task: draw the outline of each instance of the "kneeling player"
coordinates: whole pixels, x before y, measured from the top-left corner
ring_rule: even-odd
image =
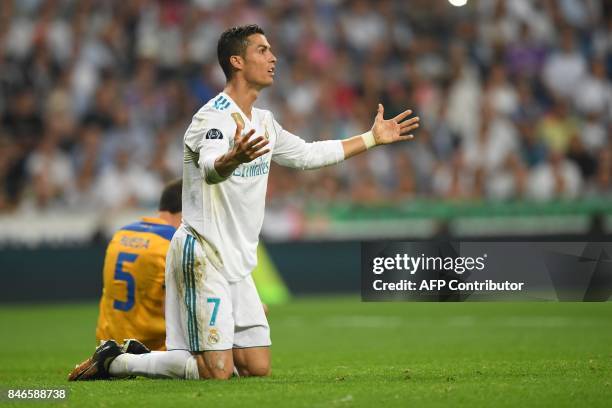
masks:
[[[407,119],[412,111],[408,110],[390,119],[384,120],[384,108],[380,104],[371,131],[347,139],[308,143],[282,128],[269,111],[258,109],[253,106],[259,92],[274,82],[276,59],[261,28],[252,25],[230,29],[223,33],[218,43],[218,59],[227,79],[225,90],[210,101],[196,114],[184,137],[183,188],[183,222],[172,239],[166,265],[166,299],[167,351],[140,355],[122,354],[117,345],[110,341],[101,345],[92,358],[77,370],[87,373],[93,371],[94,375],[81,375],[79,379],[106,376],[144,375],[150,377],[212,378],[225,379],[231,377],[235,365],[240,374],[262,376],[270,374],[270,338],[268,324],[250,274],[257,264],[257,245],[263,221],[268,174],[272,160],[282,165],[303,169],[313,169],[337,163],[377,146],[412,139],[410,132],[419,126],[419,117]]]
[[[165,350],[166,331],[164,315],[165,283],[165,273],[166,257],[171,239],[181,222],[182,212],[181,204],[182,180],[177,180],[166,185],[161,194],[157,217],[144,217],[138,222],[125,226],[115,233],[108,246],[105,257],[103,272],[103,292],[99,307],[99,316],[96,331],[96,338],[98,342],[109,339],[138,339],[151,350]]]

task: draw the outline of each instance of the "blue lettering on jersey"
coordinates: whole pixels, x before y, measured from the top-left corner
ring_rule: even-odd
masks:
[[[221,131],[219,129],[213,128],[206,133],[206,139],[215,140],[223,139],[223,135]]]
[[[229,107],[230,106],[230,102],[224,97],[222,95],[218,97],[213,103],[214,108],[218,110],[223,110]]]

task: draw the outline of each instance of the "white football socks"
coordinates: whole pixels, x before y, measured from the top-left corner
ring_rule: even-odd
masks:
[[[195,379],[199,378],[196,358],[185,350],[173,350],[171,351],[154,351],[150,353],[137,355],[125,353],[120,355],[114,359],[109,368],[109,373],[115,377],[140,376],[151,378]]]

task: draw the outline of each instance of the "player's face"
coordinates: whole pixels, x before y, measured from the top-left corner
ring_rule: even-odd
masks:
[[[248,37],[249,44],[245,52],[243,75],[247,82],[254,84],[262,88],[269,86],[273,83],[274,79],[276,59],[265,36],[261,34],[254,34]]]

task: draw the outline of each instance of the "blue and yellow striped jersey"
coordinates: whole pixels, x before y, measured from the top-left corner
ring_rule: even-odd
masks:
[[[175,228],[160,219],[144,217],[141,221],[125,226],[116,232],[107,248],[103,271],[103,290],[96,333],[97,340],[112,339],[119,341],[129,338],[136,338],[153,350],[165,350],[165,328],[164,309],[165,287],[164,283],[166,255]]]

